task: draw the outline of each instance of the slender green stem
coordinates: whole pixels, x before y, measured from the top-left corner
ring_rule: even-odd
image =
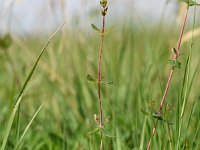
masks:
[[[168,138],[170,146],[170,150],[173,150],[172,143],[172,138],[170,126],[171,125],[167,124],[168,132]]]
[[[103,136],[101,132],[101,139],[100,150],[104,150],[103,141]]]

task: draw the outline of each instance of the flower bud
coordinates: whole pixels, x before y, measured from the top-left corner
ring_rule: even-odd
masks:
[[[103,8],[105,8],[107,5],[107,0],[101,0],[100,3]]]

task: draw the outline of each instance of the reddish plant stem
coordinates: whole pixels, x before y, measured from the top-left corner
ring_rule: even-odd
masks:
[[[149,141],[147,146],[147,150],[150,150],[151,142],[156,130],[157,124],[158,126],[158,121],[157,121],[154,128],[153,129],[152,134]]]
[[[105,30],[105,16],[102,16],[102,31],[100,43],[99,57],[98,62],[98,95],[99,105],[100,117],[99,115],[100,119],[99,117],[100,122],[99,123],[99,127],[102,128],[103,126],[102,120],[103,120],[102,112],[102,108],[101,93],[101,82],[100,84],[101,80],[101,62],[102,54],[103,46],[104,36],[103,34]]]
[[[188,6],[185,13],[185,15],[183,23],[180,34],[177,48],[177,54],[174,55],[174,60],[177,60],[180,54],[180,48],[182,40],[183,34],[185,27],[186,22],[188,14]],[[171,80],[173,76],[174,68],[172,68],[169,75],[168,80],[165,91],[164,92],[160,106],[159,114],[160,112],[161,114],[162,108],[163,107],[166,97],[166,96],[168,92],[169,87],[171,82]]]
[[[165,90],[163,95],[162,100],[160,105],[159,114],[161,114],[162,109],[167,95],[170,85],[173,75],[174,71],[173,67],[170,71],[170,72],[167,83]]]
[[[187,18],[188,14],[189,7],[187,7],[185,14],[184,19],[181,30],[179,38],[178,45],[176,51],[177,49],[177,54],[175,54],[173,60],[177,60],[180,54],[180,48],[181,44],[184,31]],[[163,107],[165,102],[168,91],[170,86],[174,71],[174,69],[173,67],[170,71],[170,72],[166,86],[161,102],[159,110],[159,112],[157,113],[161,114],[162,110]],[[153,129],[152,134],[147,146],[147,150],[150,150],[151,146],[151,143],[152,139],[156,132],[157,124],[158,126],[158,122],[157,120],[156,124]]]

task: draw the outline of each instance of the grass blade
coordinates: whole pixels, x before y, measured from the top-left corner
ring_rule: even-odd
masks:
[[[28,124],[25,129],[22,135],[19,140],[19,141],[16,146],[15,149],[17,149],[19,145],[23,139],[23,138],[27,132],[31,125],[33,121],[43,106],[43,103],[37,110]]]
[[[21,101],[23,94],[23,92],[20,97],[17,99],[17,103],[16,103],[14,108],[10,116],[6,130],[3,141],[2,145],[0,150],[4,150],[6,146],[6,144],[8,140],[9,135],[14,119],[15,115],[18,109],[18,107]]]
[[[193,103],[192,107],[188,121],[187,128],[186,129],[185,142],[185,143],[186,144],[188,131],[189,129],[189,127],[191,120],[194,107],[195,106],[196,98],[195,99]],[[184,146],[185,147],[186,146],[185,144]]]
[[[186,79],[185,90],[184,94],[182,107],[181,110],[180,119],[180,123],[178,131],[178,138],[177,145],[176,149],[178,150],[180,146],[180,143],[181,133],[183,121],[185,110],[186,104],[188,99],[189,91],[189,79],[190,73],[191,61],[193,46],[193,34],[192,37],[190,47],[189,53],[187,61],[187,66],[185,71],[186,75]],[[194,11],[193,26],[193,31],[194,31],[196,19],[196,5]]]
[[[10,132],[14,119],[16,112],[17,111],[22,98],[22,96],[26,87],[32,76],[40,59],[42,55],[46,49],[47,47],[55,36],[61,29],[64,26],[65,22],[53,33],[53,34],[47,42],[41,51],[39,55],[30,72],[24,83],[22,88],[21,91],[20,91],[17,99],[13,110],[9,119],[5,134],[2,145],[0,150],[5,150],[6,144],[7,143]]]
[[[140,146],[139,150],[143,150],[144,148],[144,141],[145,133],[146,125],[146,121],[147,119],[145,115],[143,126],[141,137],[140,144]]]
[[[195,147],[195,142],[197,138],[198,132],[199,134],[200,121],[199,119],[198,125],[196,129],[196,130],[193,141],[192,145],[192,149],[196,148]]]

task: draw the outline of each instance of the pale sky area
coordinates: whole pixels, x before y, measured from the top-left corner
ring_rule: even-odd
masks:
[[[61,24],[65,19],[67,22],[67,26],[71,28],[72,27],[83,27],[87,29],[90,25],[91,22],[99,23],[98,22],[100,16],[99,13],[100,9],[99,4],[99,0],[37,0],[0,0],[0,33],[4,33],[10,30],[15,33],[21,33],[25,34],[36,33],[41,33],[49,31],[55,28]],[[108,0],[108,6],[109,8],[108,13],[107,20],[117,21],[122,23],[129,20],[134,17],[142,19],[145,22],[154,23],[160,20],[163,10],[165,6],[166,0]],[[167,20],[168,23],[172,21],[177,13],[178,4],[177,0],[170,0],[165,10],[165,18],[169,18]]]

